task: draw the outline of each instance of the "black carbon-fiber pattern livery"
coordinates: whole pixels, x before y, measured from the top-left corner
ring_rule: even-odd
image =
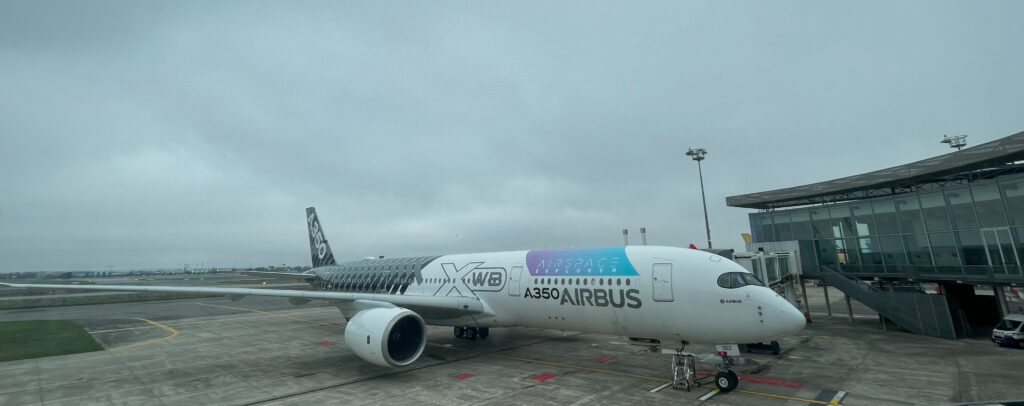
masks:
[[[336,264],[336,262],[325,235],[314,207],[308,207],[306,211],[308,232],[309,236],[311,252],[312,264],[314,268]]]
[[[368,259],[354,261],[312,270],[316,278],[309,281],[311,285],[320,290],[362,293],[403,294],[413,282],[423,283],[421,270],[440,256],[426,256],[419,257]]]

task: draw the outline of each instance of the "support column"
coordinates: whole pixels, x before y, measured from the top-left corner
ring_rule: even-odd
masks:
[[[1001,317],[1005,317],[1009,312],[1009,309],[1006,294],[1006,290],[1004,286],[1000,286],[996,285],[998,286],[993,286],[995,296],[999,309]]]
[[[849,295],[844,294],[847,307],[850,324],[854,322],[854,318],[852,308],[851,297],[850,299]]]
[[[795,285],[795,281],[789,280],[783,285],[784,291],[784,296],[791,304],[797,305],[797,298]]]
[[[805,281],[802,275],[798,275],[800,283],[801,290],[803,298],[805,313],[806,320],[808,323],[811,322],[809,303]]]
[[[828,284],[823,282],[823,286],[824,296],[826,304],[827,314],[831,318],[832,314],[829,296],[828,291]]]

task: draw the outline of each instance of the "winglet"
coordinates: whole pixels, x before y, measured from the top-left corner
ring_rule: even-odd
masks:
[[[306,211],[311,251],[312,264],[314,268],[327,265],[332,265],[336,264],[335,259],[324,234],[314,207],[308,207]]]

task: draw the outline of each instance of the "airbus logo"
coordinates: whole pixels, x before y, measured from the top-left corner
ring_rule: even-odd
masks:
[[[617,308],[627,307],[637,309],[642,307],[642,302],[640,298],[638,289],[607,289],[571,288],[546,288],[535,287],[525,289],[524,298],[559,300],[559,305],[607,307],[609,306]],[[618,292],[618,300],[615,299]]]
[[[720,299],[720,304],[731,304],[742,303],[742,300],[738,299]]]

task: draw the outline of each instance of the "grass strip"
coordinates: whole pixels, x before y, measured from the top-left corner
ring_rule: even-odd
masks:
[[[0,362],[96,351],[104,349],[85,329],[72,321],[64,320],[34,320],[32,321],[20,321],[0,322]]]

